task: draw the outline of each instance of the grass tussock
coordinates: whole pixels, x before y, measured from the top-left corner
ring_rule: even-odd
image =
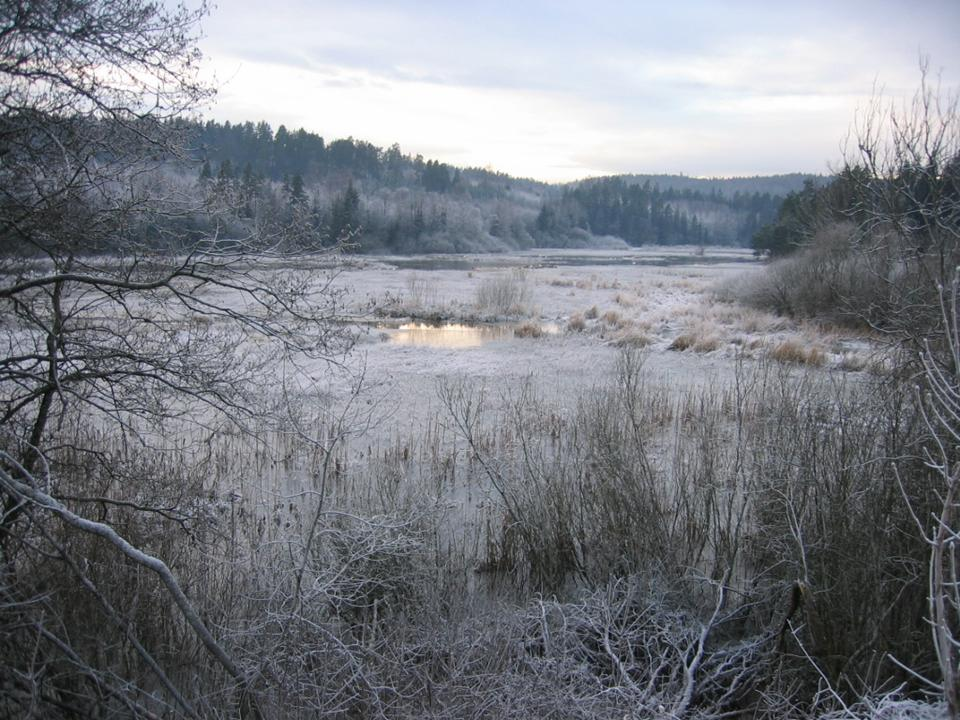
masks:
[[[692,348],[697,340],[695,335],[684,333],[679,335],[672,341],[668,347],[668,350],[682,352]]]
[[[531,321],[527,321],[514,328],[514,335],[519,338],[539,338],[543,336],[544,331],[541,325]]]
[[[613,310],[609,310],[604,312],[600,319],[605,324],[612,327],[620,326],[622,324],[623,320],[619,312]]]
[[[838,368],[844,371],[851,372],[858,372],[867,370],[870,364],[870,359],[859,353],[849,352],[844,352],[838,364]]]
[[[583,332],[587,326],[586,320],[582,314],[577,313],[571,316],[567,322],[566,328],[568,332]]]
[[[435,281],[431,278],[414,273],[406,278],[406,286],[405,309],[412,313],[420,313],[435,306],[438,302],[438,292]]]
[[[718,350],[722,345],[721,341],[716,335],[693,331],[682,333],[675,338],[667,348],[669,350],[680,352],[691,350],[698,353],[706,353]]]
[[[650,346],[654,341],[646,334],[637,330],[632,330],[623,333],[614,340],[614,345],[618,347],[625,348],[643,349]]]
[[[767,356],[778,362],[814,366],[818,367],[824,365],[826,357],[823,351],[818,346],[806,345],[796,340],[786,340],[772,347]]]

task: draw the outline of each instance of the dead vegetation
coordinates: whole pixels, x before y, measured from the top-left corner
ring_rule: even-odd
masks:
[[[794,340],[788,340],[777,344],[769,352],[769,357],[779,362],[784,362],[815,366],[822,366],[825,361],[825,356],[822,350],[815,346],[808,346]]]
[[[543,327],[538,323],[527,321],[517,326],[514,330],[514,336],[521,338],[539,338],[543,336],[544,332]]]
[[[515,268],[509,272],[482,279],[476,291],[475,305],[478,311],[496,316],[518,316],[530,314],[531,289],[527,280],[526,272],[520,268]]]

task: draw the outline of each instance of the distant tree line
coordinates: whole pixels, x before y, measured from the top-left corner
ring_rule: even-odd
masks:
[[[631,184],[643,185],[647,181],[661,188],[679,191],[690,190],[705,195],[721,195],[732,197],[737,194],[744,195],[762,194],[767,193],[775,197],[783,197],[790,193],[801,189],[807,180],[821,185],[828,179],[824,176],[804,173],[787,173],[787,174],[728,177],[693,177],[685,175],[667,174],[630,174],[618,176]]]
[[[794,175],[757,178],[703,180],[681,176],[623,176],[591,180],[559,187],[480,169],[457,169],[439,161],[404,154],[396,143],[386,149],[350,137],[327,143],[323,137],[300,129],[292,132],[282,125],[274,131],[268,123],[179,122],[190,137],[196,161],[202,162],[201,183],[239,180],[242,217],[269,219],[254,212],[253,191],[277,196],[263,198],[258,207],[270,217],[287,214],[290,199],[310,206],[309,219],[314,231],[326,233],[331,239],[349,229],[364,249],[406,252],[507,249],[524,247],[590,244],[592,236],[614,236],[633,246],[649,244],[707,244],[748,245],[757,230],[775,219],[785,188],[798,186],[804,176]],[[350,202],[344,202],[349,187]]]
[[[584,182],[566,188],[557,200],[545,203],[538,217],[537,226],[542,233],[557,235],[578,227],[596,235],[611,235],[621,238],[631,245],[660,244],[746,244],[757,230],[775,217],[781,199],[768,193],[735,193],[730,198],[715,187],[708,193],[690,189],[663,188],[647,179],[642,184],[630,182],[629,177],[609,177]]]
[[[384,148],[353,138],[330,140],[303,129],[272,128],[267,122],[223,123],[179,118],[165,122],[165,131],[183,138],[184,155],[151,157],[157,172],[139,175],[144,190],[163,184],[198,201],[196,213],[172,213],[130,228],[144,243],[167,247],[172,236],[191,240],[214,231],[222,239],[282,235],[286,244],[330,245],[348,238],[355,249],[365,252],[490,252],[540,247],[590,247],[602,236],[612,236],[634,246],[649,244],[748,244],[758,228],[775,219],[781,198],[775,192],[725,192],[726,184],[743,180],[712,180],[709,191],[688,188],[689,182],[706,182],[674,175],[639,180],[639,175],[597,179],[558,186],[478,168],[456,168],[435,159],[404,153],[397,144]],[[98,133],[111,136],[110,119],[98,119]],[[86,247],[87,252],[110,252],[109,241],[104,247]],[[762,188],[762,177],[749,180]],[[775,187],[784,184],[772,177]]]
[[[301,183],[312,184],[331,179],[367,180],[379,185],[418,185],[431,192],[447,192],[456,188],[460,172],[439,161],[425,161],[420,155],[413,157],[403,153],[397,143],[386,149],[351,137],[326,142],[323,136],[301,129],[291,132],[282,124],[274,131],[267,122],[221,123],[213,121],[201,122],[178,120],[178,125],[187,134],[194,159],[202,162],[211,174],[213,168],[228,163],[235,169],[249,169],[251,173],[267,180],[292,182],[298,176]]]

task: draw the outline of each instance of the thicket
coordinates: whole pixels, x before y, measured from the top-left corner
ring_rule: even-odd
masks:
[[[958,286],[960,275],[960,94],[940,87],[923,62],[920,87],[908,104],[887,104],[879,97],[852,132],[851,150],[842,173],[832,184],[820,189],[809,187],[783,204],[777,224],[757,236],[758,249],[790,255],[769,265],[766,271],[740,291],[740,297],[794,316],[822,318],[870,327],[901,352],[895,382],[912,389],[923,426],[917,452],[929,472],[933,502],[922,513],[904,491],[904,505],[929,553],[929,568],[925,575],[928,604],[925,617],[930,626],[937,666],[919,675],[943,696],[950,718],[960,715],[960,607],[956,542],[960,540],[957,496],[958,476],[956,463],[960,355],[958,324]],[[895,476],[902,491],[908,475],[897,469]]]
[[[613,378],[573,400],[548,401],[531,386],[494,391],[463,379],[438,387],[444,411],[427,437],[404,437],[358,461],[344,443],[355,419],[333,421],[311,410],[160,451],[85,429],[80,415],[63,421],[59,432],[71,442],[45,452],[45,485],[31,489],[4,471],[4,488],[29,503],[33,523],[18,530],[17,583],[7,586],[3,623],[8,713],[34,705],[50,718],[86,712],[220,716],[451,717],[623,717],[658,713],[707,718],[748,711],[760,717],[809,716],[869,701],[892,703],[918,687],[910,671],[933,674],[936,663],[925,619],[927,554],[905,509],[905,496],[921,517],[937,505],[933,472],[918,453],[925,429],[911,393],[840,384],[820,372],[794,374],[780,366],[741,367],[732,382],[678,397],[646,377],[641,353],[626,351]],[[70,513],[101,523],[149,555],[164,558],[244,681],[204,659],[204,649],[152,573],[140,570],[99,533],[78,532]]]
[[[960,258],[960,124],[956,92],[941,91],[924,67],[922,85],[911,102],[903,106],[885,105],[879,97],[852,132],[851,148],[843,169],[831,183],[818,188],[812,184],[783,201],[776,222],[754,235],[756,252],[778,257],[755,282],[747,283],[739,295],[748,301],[797,317],[815,317],[872,327],[898,343],[909,341],[919,350],[925,341],[941,342],[944,333],[940,294],[951,286]]]

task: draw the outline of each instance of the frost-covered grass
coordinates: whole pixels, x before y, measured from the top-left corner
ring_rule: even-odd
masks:
[[[479,312],[497,316],[511,316],[526,315],[530,313],[531,290],[528,284],[526,271],[522,268],[515,268],[506,273],[500,273],[492,277],[486,277],[482,279],[476,289],[475,304]]]
[[[936,707],[905,699],[863,700],[835,662],[845,652],[872,667],[864,642],[915,649],[907,619],[923,603],[922,588],[898,571],[923,565],[906,538],[912,519],[894,512],[901,501],[876,458],[897,455],[896,438],[882,432],[888,419],[905,420],[904,408],[814,368],[788,371],[774,363],[701,375],[711,367],[700,355],[671,356],[673,368],[655,364],[658,351],[614,351],[593,338],[570,339],[614,354],[611,368],[593,365],[588,383],[554,384],[493,368],[491,374],[430,376],[431,394],[418,400],[423,423],[402,406],[388,441],[355,433],[363,414],[338,417],[303,403],[280,424],[205,439],[199,459],[184,456],[171,465],[193,468],[185,477],[156,464],[156,497],[189,496],[193,533],[180,536],[172,520],[132,518],[126,530],[178,559],[177,570],[242,664],[270,716],[281,718],[346,709],[385,716],[617,718],[658,716],[714,718],[737,712],[760,718],[837,716],[838,700],[824,689],[824,675],[855,718],[936,718]],[[152,641],[161,660],[180,657],[175,616],[152,604]],[[673,370],[680,361],[700,370],[700,383],[678,393]],[[156,463],[143,451],[130,451],[119,443],[101,448],[132,463]],[[191,662],[176,665],[199,686],[215,681],[208,669]],[[109,558],[93,548],[84,550],[95,573],[109,573]],[[139,578],[115,592],[150,595],[149,579]],[[799,577],[804,579],[805,604],[791,611],[789,599]],[[872,530],[881,521],[899,528],[878,538]],[[97,616],[92,600],[70,610]],[[506,348],[551,345],[508,340]],[[78,483],[98,482],[78,471]]]
[[[912,657],[929,674],[922,576],[925,557],[901,494],[908,493],[921,513],[929,487],[912,443],[913,394],[894,394],[858,371],[870,368],[871,339],[804,325],[716,299],[711,288],[743,265],[633,266],[629,254],[597,253],[584,265],[560,265],[534,254],[497,259],[497,268],[402,269],[374,259],[344,269],[335,282],[346,292],[343,318],[433,314],[463,321],[523,306],[531,315],[511,333],[464,348],[379,342],[396,328],[377,328],[336,378],[318,364],[277,368],[277,393],[264,397],[264,424],[188,437],[163,457],[116,439],[102,438],[102,461],[144,468],[144,498],[185,514],[142,516],[122,507],[109,509],[124,532],[175,562],[184,584],[238,661],[270,717],[720,718],[941,718],[943,707],[882,692],[904,679],[888,656]],[[94,543],[71,547],[119,604],[135,596],[149,621],[149,649],[201,695],[224,681],[202,663],[147,577],[112,582],[115,563]],[[117,662],[138,664],[115,624],[104,622],[101,607],[89,596],[62,611],[79,627],[96,628],[77,645],[116,648]],[[66,444],[57,466],[89,496],[111,490]],[[208,715],[234,700],[210,693],[199,700]],[[45,573],[40,585],[57,601],[64,577]],[[890,483],[888,458],[898,458],[902,489]],[[67,434],[91,430],[64,425]]]

